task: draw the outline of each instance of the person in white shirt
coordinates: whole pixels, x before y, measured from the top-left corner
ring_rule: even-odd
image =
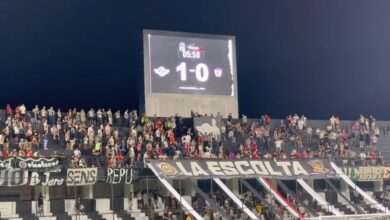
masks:
[[[129,113],[127,109],[124,113],[124,127],[129,127]]]
[[[335,119],[334,115],[333,114],[329,120],[330,124],[333,130],[335,127],[336,117]]]
[[[38,105],[35,105],[34,109],[32,110],[33,114],[34,121],[33,119],[32,123],[33,121],[35,126],[35,123],[38,119],[39,112],[39,108]]]
[[[242,115],[242,120],[243,124],[247,124],[248,120],[247,116],[243,114]]]
[[[380,131],[379,127],[375,127],[374,130],[374,135],[378,137],[379,137],[380,133]]]
[[[293,117],[294,124],[296,124],[298,122],[299,118],[298,114],[295,114]]]
[[[121,125],[122,127],[121,114],[119,110],[117,110],[114,115],[115,115],[115,122],[116,126],[120,127]]]
[[[58,142],[59,138],[59,132],[57,128],[58,127],[53,125],[50,130],[52,137],[55,142]]]
[[[1,146],[4,145],[4,140],[5,138],[3,133],[0,133],[0,144]]]
[[[111,134],[111,126],[108,124],[107,124],[104,129],[104,130],[106,137],[109,137]]]
[[[378,141],[379,139],[377,135],[373,135],[371,139],[372,139],[372,150],[376,150]]]
[[[303,125],[305,129],[307,126],[307,116],[306,118],[303,114],[301,117],[301,120],[303,121]]]
[[[97,125],[99,125],[99,127],[102,123],[103,125],[103,118],[101,109],[98,109],[97,114],[96,112],[97,118]]]
[[[49,115],[48,121],[49,119],[49,124],[52,125],[55,123],[55,112],[53,108],[54,107],[50,107],[48,111],[48,117]]]
[[[332,146],[336,143],[337,135],[333,130],[331,133],[330,131],[329,137],[330,143]]]
[[[281,152],[283,144],[283,140],[281,139],[277,139],[275,142],[275,146],[277,154],[279,154]]]
[[[115,142],[113,136],[110,136],[109,140],[108,141],[109,146],[111,146],[111,147],[115,145]]]
[[[146,150],[143,156],[144,169],[145,168],[147,168],[147,160],[149,159],[149,155],[147,151]]]
[[[367,156],[365,151],[362,149],[359,155],[362,165],[365,166],[366,164],[366,160]]]
[[[111,126],[113,123],[113,115],[111,109],[108,109],[107,114],[108,118],[108,122]]]
[[[234,138],[234,132],[232,128],[228,133],[228,137],[230,140]]]
[[[44,105],[41,111],[40,110],[42,120],[45,120],[47,116],[47,111],[45,106]]]
[[[184,143],[189,144],[191,143],[191,138],[190,134],[188,134],[184,136]]]
[[[81,109],[80,114],[81,122],[84,123],[86,122],[86,115],[84,109]]]
[[[298,130],[301,131],[303,130],[304,126],[304,121],[301,119],[299,119],[298,122]]]
[[[49,132],[49,126],[47,122],[47,120],[45,120],[43,126],[44,132],[47,133]]]
[[[16,124],[14,124],[13,128],[14,134],[15,136],[19,136],[20,129],[18,125]]]
[[[77,147],[74,151],[74,156],[79,157],[77,158],[81,157],[81,152]]]
[[[365,118],[363,115],[360,115],[359,122],[362,130],[364,128]]]
[[[24,104],[22,104],[19,108],[20,112],[22,117],[24,118],[26,114],[26,108]]]
[[[307,129],[307,141],[310,142],[311,141],[311,137],[313,133],[313,129],[309,126]]]
[[[88,115],[89,123],[94,125],[95,124],[94,121],[95,113],[93,109],[91,109],[88,111]]]
[[[57,112],[57,120],[61,120],[62,118],[62,114],[61,109],[58,109]]]

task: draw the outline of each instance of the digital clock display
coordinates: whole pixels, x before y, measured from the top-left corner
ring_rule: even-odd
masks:
[[[235,46],[234,37],[213,35],[198,35],[190,36],[190,34],[182,35],[171,31],[166,33],[147,33],[147,43],[148,55],[147,60],[150,84],[150,93],[157,93],[192,94],[203,95],[236,96],[236,87]]]

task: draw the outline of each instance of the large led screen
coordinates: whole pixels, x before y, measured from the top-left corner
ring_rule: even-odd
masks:
[[[149,93],[178,94],[210,95],[213,96],[237,96],[236,76],[235,45],[235,38],[230,36],[210,35],[204,35],[172,32],[144,31],[144,40],[146,44],[145,52],[149,55],[145,56],[147,60],[146,74],[149,81],[147,86],[149,89]]]

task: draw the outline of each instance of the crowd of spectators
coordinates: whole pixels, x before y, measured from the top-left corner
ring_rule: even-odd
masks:
[[[361,161],[361,165],[372,164],[382,164],[383,155],[377,151],[377,146],[381,132],[380,128],[376,124],[376,120],[373,116],[365,117],[363,115],[351,125],[343,128],[340,127],[340,119],[336,116],[331,116],[328,125],[323,128],[318,127],[314,129],[307,124],[307,118],[303,115],[300,117],[296,114],[287,116],[285,120],[280,120],[280,125],[271,130],[269,115],[262,116],[259,121],[252,121],[249,125],[243,115],[243,120],[234,122],[228,118],[226,122],[227,137],[224,137],[227,142],[240,147],[236,152],[232,151],[230,153],[229,158],[276,158],[280,159],[295,158],[311,158],[315,157],[324,158],[332,157],[346,161],[354,165],[356,161]],[[388,133],[388,127],[384,126],[383,132],[386,136]],[[360,149],[360,154],[356,154],[356,148]]]
[[[341,126],[341,120],[336,116],[331,116],[326,126],[312,128],[305,116],[289,115],[278,123],[272,122],[270,115],[263,115],[257,120],[250,120],[244,115],[239,119],[235,119],[229,114],[225,119],[220,115],[200,115],[192,112],[192,117],[206,117],[220,121],[220,134],[202,133],[193,128],[193,120],[183,118],[177,115],[165,118],[161,118],[156,116],[150,117],[144,113],[140,115],[136,110],[122,112],[118,110],[114,112],[110,109],[96,109],[83,110],[71,109],[66,112],[56,109],[36,106],[29,111],[23,103],[15,108],[6,105],[6,119],[1,121],[0,146],[0,158],[24,157],[29,158],[49,157],[68,158],[70,167],[81,167],[94,166],[89,158],[96,158],[103,159],[106,167],[132,167],[151,159],[173,160],[180,159],[226,159],[230,160],[263,158],[268,159],[281,159],[296,158],[300,159],[315,158],[336,158],[352,165],[377,165],[383,163],[383,155],[378,151],[377,146],[381,134],[388,136],[390,128],[386,125],[382,129],[382,133],[373,116],[366,117],[362,115],[352,124]],[[217,191],[209,196],[230,215],[238,219],[243,215],[239,207],[235,207],[230,199]],[[265,216],[273,215],[267,208],[263,208],[260,202],[255,199],[251,193],[243,193],[241,200],[250,208]],[[153,200],[147,198],[142,201],[143,206],[157,208]],[[207,210],[203,212],[206,219],[213,215],[212,207],[207,206]],[[168,200],[171,207],[178,207],[174,199]],[[198,196],[194,203],[194,207],[203,200]],[[280,207],[279,213],[284,213],[284,207]]]
[[[84,110],[70,109],[66,113],[58,109],[34,106],[29,112],[24,104],[13,109],[9,104],[6,108],[6,116],[0,136],[1,158],[18,157],[36,158],[41,156],[42,151],[51,150],[49,155],[43,156],[62,157],[66,151],[72,152],[71,167],[81,167],[90,166],[83,156],[105,158],[105,165],[109,167],[124,167],[133,166],[148,159],[174,159],[186,158],[199,159],[204,158],[235,159],[252,158],[283,159],[292,158],[335,157],[353,163],[358,161],[362,164],[381,164],[383,156],[377,150],[377,145],[381,133],[374,117],[364,117],[363,115],[350,126],[341,128],[340,119],[336,116],[331,117],[327,126],[322,128],[311,128],[305,116],[289,115],[277,125],[271,127],[271,118],[267,115],[262,115],[259,120],[249,120],[245,115],[240,119],[235,119],[229,114],[224,120],[220,114],[205,116],[221,120],[220,135],[208,134],[203,134],[192,128],[192,121],[176,116],[166,118],[150,117],[144,113],[140,115],[136,110],[122,112],[118,110],[114,112],[110,109]],[[382,133],[388,136],[388,129],[386,125]],[[352,148],[360,148],[360,153],[356,153]],[[192,117],[200,117],[198,113],[192,113]]]

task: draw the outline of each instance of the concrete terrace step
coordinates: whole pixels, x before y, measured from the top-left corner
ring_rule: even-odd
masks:
[[[57,217],[53,216],[43,216],[38,218],[40,219],[38,220],[57,220]]]
[[[113,214],[115,215],[111,214],[107,213],[108,214],[99,214],[101,215],[103,219],[110,220],[122,220],[122,218],[118,217],[117,214]]]
[[[147,220],[150,218],[147,216],[138,216],[133,218],[136,220]]]
[[[90,220],[87,215],[72,215],[71,218],[73,220]]]

